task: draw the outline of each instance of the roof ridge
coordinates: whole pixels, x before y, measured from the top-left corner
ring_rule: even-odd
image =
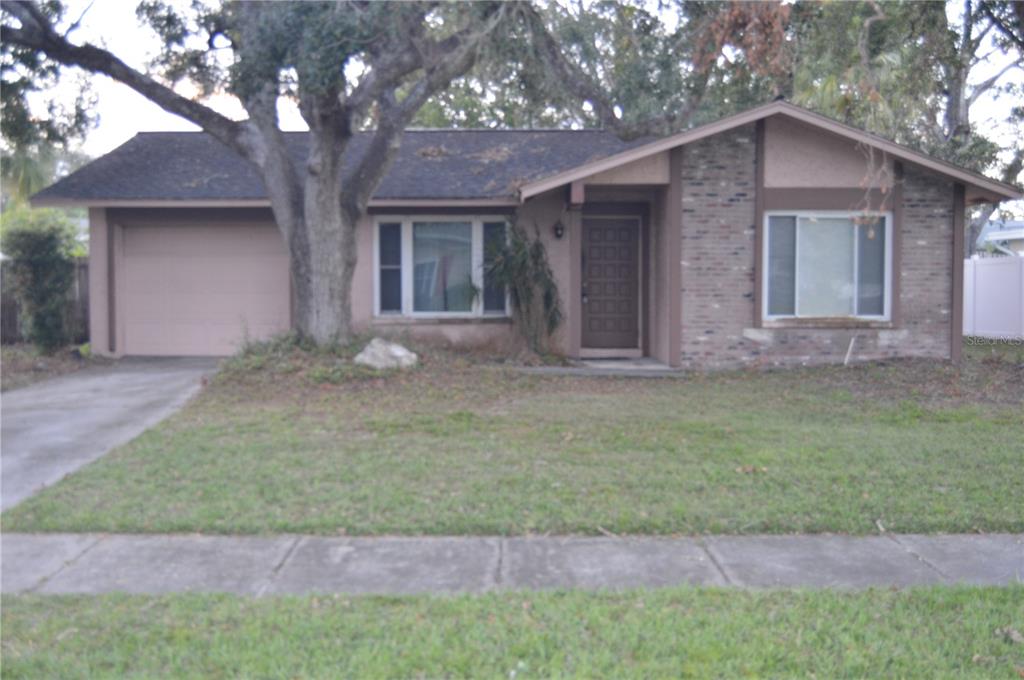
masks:
[[[546,127],[544,128],[446,128],[424,127],[412,127],[404,129],[407,132],[610,132],[603,128],[585,128],[579,129]]]
[[[567,129],[561,128],[420,128],[405,128],[404,132],[429,133],[506,133],[511,132],[534,133],[595,133],[614,134],[609,130],[602,128]],[[150,135],[205,135],[210,133],[203,130],[141,130],[136,132],[135,136]],[[308,135],[310,131],[306,130],[286,130],[281,133],[288,135]],[[371,130],[360,130],[355,134],[363,134],[371,132]]]

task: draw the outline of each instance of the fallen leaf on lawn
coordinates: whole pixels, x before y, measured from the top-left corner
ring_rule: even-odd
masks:
[[[72,627],[63,631],[59,634],[55,638],[57,642],[61,641],[66,637],[73,634],[78,632],[77,628]]]
[[[1024,644],[1024,635],[1012,627],[1007,626],[1003,628],[998,628],[995,632],[997,636],[1004,637],[1009,642],[1017,644]]]

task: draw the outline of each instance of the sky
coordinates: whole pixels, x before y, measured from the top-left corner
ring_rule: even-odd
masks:
[[[92,81],[94,92],[98,98],[99,126],[90,132],[82,147],[83,151],[93,157],[106,153],[141,131],[196,130],[195,126],[176,116],[166,112],[129,88],[105,77],[95,76]],[[124,0],[68,0],[68,19],[82,17],[80,28],[72,36],[76,42],[90,42],[104,46],[130,65],[142,69],[155,53],[159,43],[154,33],[140,24],[135,15],[136,2]],[[991,91],[972,107],[972,120],[980,128],[986,130],[995,141],[1005,148],[1012,142],[1016,132],[1002,121],[1013,104],[1005,95],[1000,98]],[[292,130],[305,130],[305,125],[293,103],[282,102],[280,110],[282,128]],[[225,95],[206,103],[232,118],[244,118],[244,112],[235,100]],[[989,63],[979,66],[974,77],[980,82],[997,71],[1009,60],[1006,55],[996,54]],[[1002,81],[1024,83],[1024,70],[1018,68],[1010,71]],[[954,2],[946,4],[951,18],[955,18],[962,4]],[[66,85],[63,93],[66,97],[75,88]],[[1017,211],[1024,217],[1024,204]]]

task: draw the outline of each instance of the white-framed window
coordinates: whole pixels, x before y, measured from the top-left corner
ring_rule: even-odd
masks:
[[[772,211],[765,214],[764,276],[763,317],[767,319],[804,318],[836,318],[849,317],[870,320],[886,320],[890,319],[892,263],[892,213],[872,212],[800,211]]]
[[[506,218],[499,216],[414,216],[377,217],[374,227],[374,308],[376,315],[443,318],[508,316],[508,301],[505,289],[491,280],[487,272],[489,261],[507,239]]]

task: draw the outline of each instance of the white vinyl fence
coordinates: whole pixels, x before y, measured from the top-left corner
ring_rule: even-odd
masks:
[[[964,260],[964,335],[989,338],[1008,339],[1024,339],[1024,257],[1005,256]]]

